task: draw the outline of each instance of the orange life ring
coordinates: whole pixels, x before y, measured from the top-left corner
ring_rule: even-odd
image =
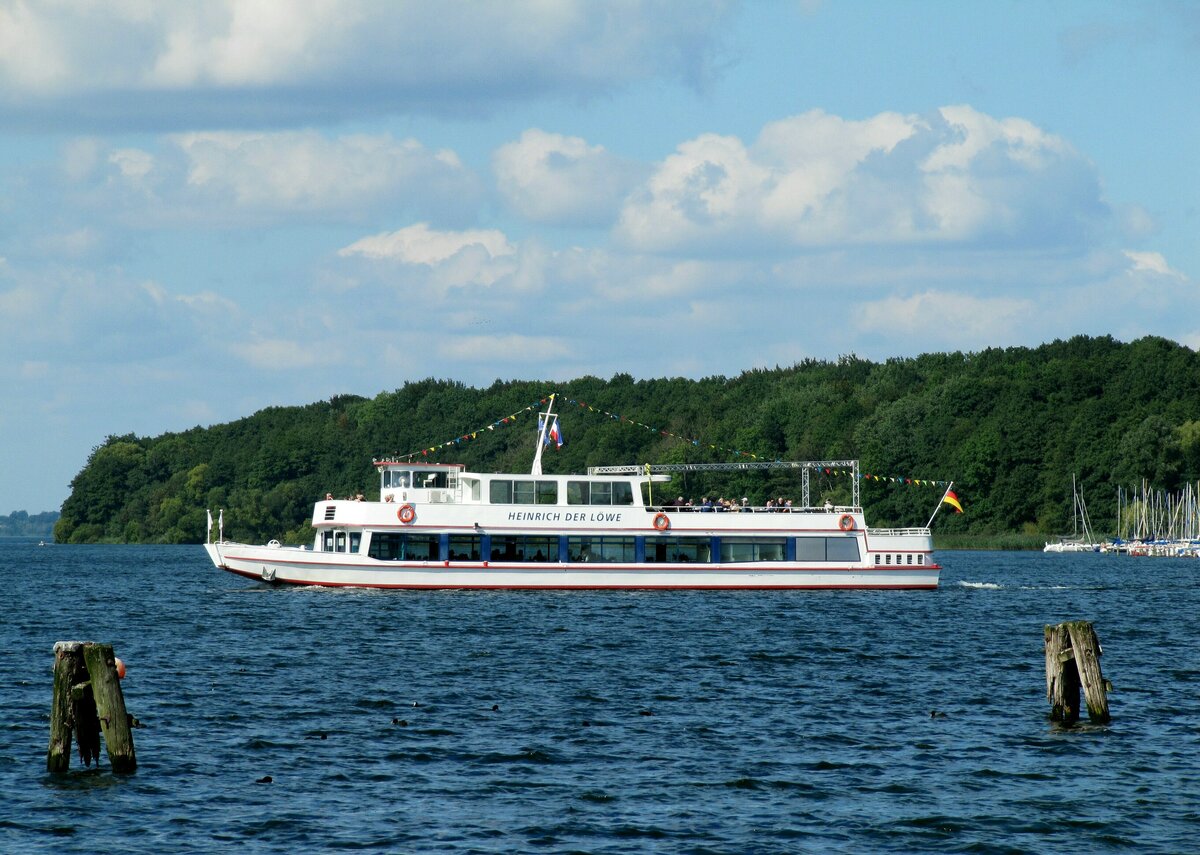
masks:
[[[659,512],[655,517],[653,523],[655,529],[659,531],[665,531],[669,529],[670,525],[669,517],[664,513]]]
[[[839,522],[839,528],[844,531],[849,531],[853,530],[855,526],[855,522],[852,516],[848,514],[841,515]]]
[[[399,508],[397,512],[398,519],[405,524],[411,523],[415,520],[416,514],[414,507],[410,504],[406,503]]]

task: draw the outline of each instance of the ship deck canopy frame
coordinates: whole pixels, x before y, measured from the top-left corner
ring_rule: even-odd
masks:
[[[697,463],[626,465],[589,467],[587,471],[589,475],[658,474],[697,472],[721,472],[769,469],[800,469],[802,482],[801,495],[802,507],[811,508],[810,493],[810,476],[813,471],[822,472],[826,470],[851,470],[852,508],[861,509],[859,460],[826,460],[822,461],[767,461],[716,463]]]

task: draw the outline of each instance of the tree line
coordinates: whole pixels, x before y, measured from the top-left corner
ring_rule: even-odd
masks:
[[[303,406],[269,408],[234,422],[153,437],[109,436],[93,450],[72,485],[53,533],[60,542],[202,543],[208,510],[224,509],[226,538],[245,541],[308,542],[313,502],[327,494],[379,496],[372,458],[414,452],[422,459],[465,464],[469,470],[528,472],[536,422],[526,407],[556,391],[565,447],[545,453],[546,472],[580,472],[595,464],[860,459],[862,503],[872,526],[924,525],[943,489],[926,481],[952,481],[967,513],[938,517],[939,532],[968,535],[1020,533],[1049,536],[1071,530],[1073,473],[1085,493],[1093,522],[1101,531],[1114,525],[1116,486],[1149,483],[1168,491],[1200,478],[1200,359],[1192,349],[1154,336],[1124,344],[1109,337],[1076,337],[1043,345],[935,354],[873,362],[851,355],[832,360],[806,360],[790,367],[747,371],[735,377],[635,379],[626,374],[561,382],[497,381],[484,390],[448,380],[425,379],[370,398],[346,395]],[[777,496],[800,498],[796,473],[778,472],[680,476],[661,490],[699,500],[703,495],[746,496],[755,504]],[[813,480],[812,499],[850,500],[850,478],[834,471]],[[515,423],[495,422],[516,413]]]
[[[31,514],[24,510],[17,510],[6,516],[0,514],[0,537],[38,537],[45,538],[51,536],[54,526],[60,516],[59,512],[54,511]]]

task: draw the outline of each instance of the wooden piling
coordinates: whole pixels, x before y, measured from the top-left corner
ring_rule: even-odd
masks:
[[[1090,720],[1094,723],[1108,723],[1110,718],[1106,692],[1108,685],[1101,673],[1099,658],[1102,652],[1092,624],[1086,621],[1074,621],[1044,628],[1047,698],[1052,707],[1051,718],[1069,725],[1079,720],[1079,693],[1082,686]]]
[[[74,721],[71,687],[77,683],[77,667],[83,665],[80,642],[58,642],[54,649],[55,655],[53,697],[50,721],[50,739],[47,758],[47,769],[53,773],[67,772],[70,764],[70,754]]]
[[[55,646],[54,683],[47,762],[47,770],[53,773],[66,772],[69,768],[72,731],[78,746],[81,759],[88,767],[93,759],[99,764],[99,741],[102,732],[112,771],[120,774],[136,770],[136,759],[130,726],[132,720],[126,710],[117,672],[112,646],[90,642],[58,642]]]

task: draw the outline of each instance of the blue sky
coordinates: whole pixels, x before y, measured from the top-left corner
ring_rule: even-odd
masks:
[[[497,378],[563,380],[582,375],[713,376],[852,353],[871,359],[1044,342],[1077,334],[1160,335],[1200,347],[1200,4],[1192,2],[592,2],[419,3],[352,2],[61,3],[0,0],[0,377],[0,511],[57,509],[91,449],[110,434],[156,435],[346,393],[371,396],[432,375],[485,386]]]

